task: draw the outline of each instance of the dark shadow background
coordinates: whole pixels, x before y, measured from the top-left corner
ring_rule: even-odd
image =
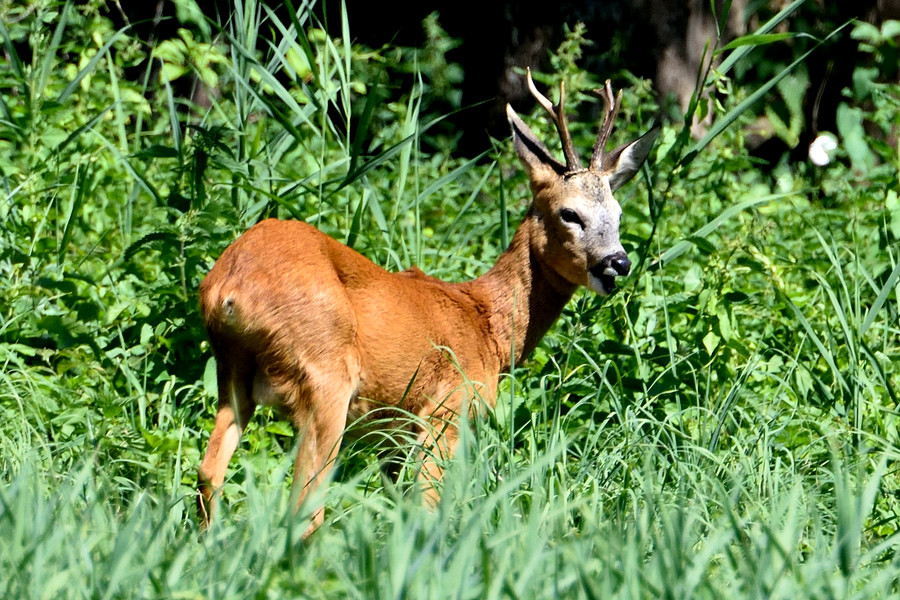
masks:
[[[541,3],[506,0],[437,0],[417,2],[404,0],[346,0],[354,42],[375,48],[390,44],[420,48],[426,40],[421,21],[432,12],[439,12],[439,24],[460,43],[445,58],[460,65],[465,73],[461,88],[463,110],[451,116],[442,126],[462,133],[457,150],[460,155],[476,155],[490,147],[490,137],[503,138],[508,134],[503,105],[508,102],[525,111],[532,105],[520,69],[528,65],[538,70],[547,67],[547,56],[563,41],[566,27],[582,21],[587,27],[587,37],[594,42],[587,50],[579,66],[603,76],[624,68],[640,77],[653,80],[663,106],[671,106],[670,115],[687,106],[707,39],[717,33],[717,20],[707,0],[562,0]],[[772,162],[790,150],[792,159],[804,158],[809,142],[822,130],[835,131],[834,117],[842,89],[850,85],[854,67],[865,58],[857,50],[858,42],[850,38],[849,32],[817,51],[807,65],[811,83],[804,100],[805,127],[798,145],[792,150],[777,138],[762,138],[752,152],[758,157]],[[820,38],[850,19],[864,19],[875,23],[900,16],[900,0],[810,1],[798,10],[782,30],[808,33]],[[171,0],[110,3],[109,14],[119,27],[131,22],[140,37],[149,42],[173,37],[179,26]],[[728,19],[719,22],[725,42],[755,29],[789,3],[784,0],[732,0]],[[787,43],[772,44],[759,49],[752,64],[740,73],[740,84],[752,87],[770,75],[756,65],[786,64],[813,42],[799,37]],[[324,0],[316,5],[317,15],[333,35],[340,35],[341,0]],[[224,22],[233,7],[222,0],[197,0],[202,11],[213,21]],[[269,5],[287,20],[286,4],[269,0]],[[721,12],[724,3],[719,0],[717,12]]]

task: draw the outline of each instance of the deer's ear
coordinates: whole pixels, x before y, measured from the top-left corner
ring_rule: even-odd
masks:
[[[514,145],[516,151],[532,182],[543,180],[551,177],[555,178],[564,174],[567,168],[551,156],[547,148],[521,119],[508,103],[507,106],[507,116],[512,129]]]
[[[642,166],[649,154],[660,131],[660,127],[655,127],[638,139],[619,147],[603,156],[602,170],[608,176],[610,188],[614,191],[632,178]]]

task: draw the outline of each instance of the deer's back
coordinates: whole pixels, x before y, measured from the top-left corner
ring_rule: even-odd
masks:
[[[200,287],[201,312],[218,358],[225,348],[241,347],[251,359],[269,371],[273,379],[284,379],[284,386],[338,361],[350,363],[360,373],[359,396],[392,405],[403,398],[414,374],[417,381],[409,391],[415,396],[441,394],[440,386],[455,385],[457,378],[449,376],[447,347],[464,371],[483,372],[495,353],[483,337],[487,326],[485,301],[470,284],[450,284],[434,279],[415,269],[393,274],[306,223],[269,219],[252,227],[223,253]]]

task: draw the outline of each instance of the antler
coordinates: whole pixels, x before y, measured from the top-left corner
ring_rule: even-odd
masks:
[[[605,148],[609,138],[615,122],[616,116],[620,106],[622,98],[622,90],[620,90],[614,100],[610,80],[606,80],[604,89],[595,90],[595,93],[601,95],[605,103],[606,109],[605,117],[596,141],[594,145],[591,161],[591,169],[600,170],[605,152]]]
[[[555,125],[560,136],[565,157],[567,170],[572,171],[581,169],[580,161],[574,149],[573,143],[567,127],[564,109],[565,97],[564,81],[560,80],[560,97],[558,106],[554,107],[551,101],[538,91],[532,79],[530,68],[527,68],[527,81],[530,92],[534,97],[549,114]]]

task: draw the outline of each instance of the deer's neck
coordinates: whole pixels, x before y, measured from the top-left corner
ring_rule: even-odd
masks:
[[[565,280],[542,264],[532,250],[539,217],[530,211],[516,232],[510,245],[489,271],[471,283],[490,304],[489,319],[491,334],[499,355],[502,371],[508,370],[513,362],[521,360],[530,353],[557,319],[577,287]]]

